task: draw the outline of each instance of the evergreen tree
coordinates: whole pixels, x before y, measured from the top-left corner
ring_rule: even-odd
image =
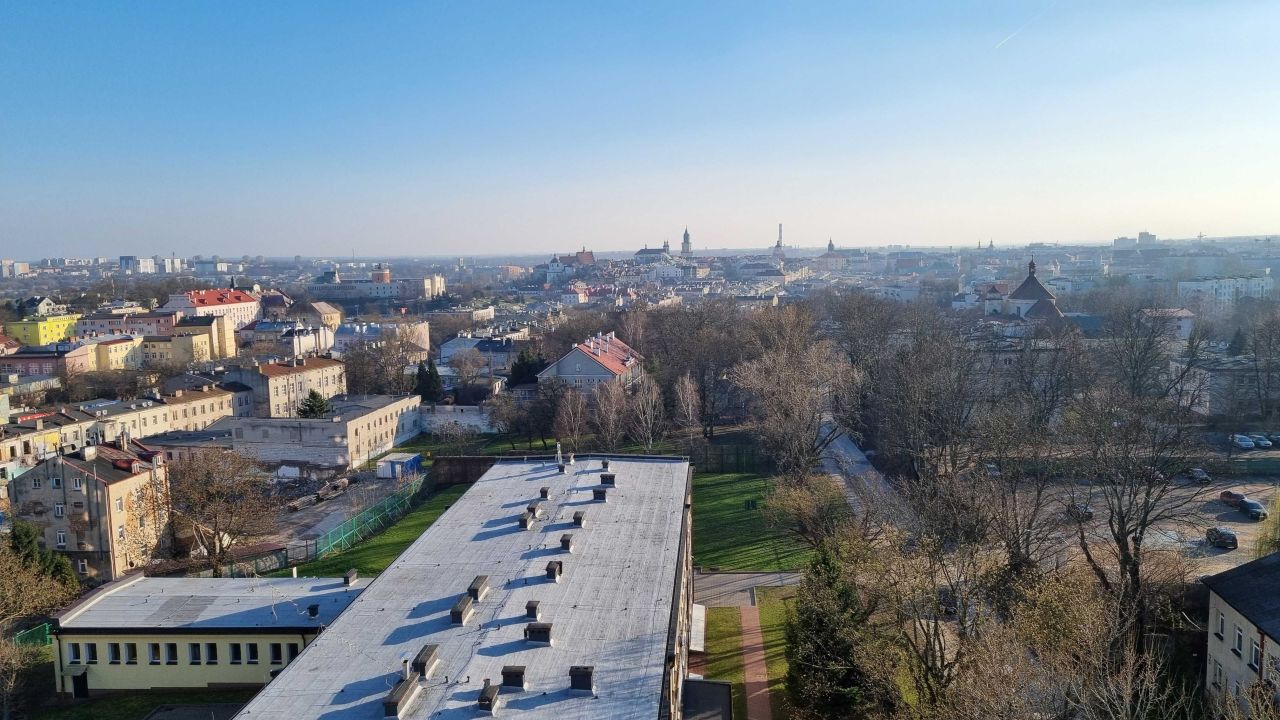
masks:
[[[23,566],[47,577],[53,578],[71,591],[79,588],[79,580],[68,557],[54,550],[39,547],[40,529],[32,523],[17,520],[13,525],[9,538],[10,549]]]
[[[545,369],[549,364],[543,356],[534,354],[527,349],[523,349],[511,366],[509,385],[514,386],[538,382],[538,373]]]
[[[1230,356],[1240,356],[1246,352],[1247,339],[1243,329],[1238,328],[1234,334],[1228,346],[1227,353]]]
[[[316,419],[321,418],[332,411],[332,404],[317,391],[313,389],[309,393],[299,406],[298,415],[301,418]]]
[[[434,360],[429,360],[425,365],[420,362],[414,391],[422,397],[423,402],[439,403],[444,397],[443,381]]]
[[[430,374],[425,361],[420,361],[417,366],[415,377],[414,393],[420,396],[421,400],[425,403],[431,401],[429,397],[429,390]]]
[[[786,685],[790,701],[817,717],[848,717],[851,711],[875,709],[888,710],[893,706],[894,692],[886,685],[884,667],[892,662],[885,654],[876,652],[878,644],[871,623],[876,604],[874,600],[865,600],[841,563],[836,550],[824,542],[812,559],[798,588],[786,630],[786,655],[789,663]]]

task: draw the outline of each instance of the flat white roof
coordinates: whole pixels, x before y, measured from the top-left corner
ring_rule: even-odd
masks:
[[[618,478],[605,503],[592,500],[602,472],[599,458],[581,458],[561,476],[553,463],[541,460],[498,462],[364,591],[360,597],[236,716],[243,720],[314,718],[381,720],[383,699],[402,677],[402,665],[430,643],[438,646],[440,662],[429,678],[419,681],[420,691],[401,718],[473,718],[485,678],[500,685],[503,666],[525,666],[526,691],[502,687],[502,713],[560,720],[657,717],[661,700],[689,471],[686,459],[612,457],[610,471]],[[464,626],[451,625],[450,610],[479,575],[488,575],[489,590]],[[527,601],[538,600],[542,623],[552,623],[552,646],[533,645],[524,639]],[[593,666],[596,695],[569,692],[569,667]],[[544,486],[550,489],[541,517],[529,530],[521,530],[518,519]],[[546,565],[552,561],[564,562],[559,583],[546,580]],[[573,533],[573,552],[561,551],[561,535]],[[573,515],[586,510],[585,527],[574,527]]]
[[[158,578],[136,576],[104,587],[57,616],[59,629],[66,632],[113,631],[128,632],[201,631],[290,632],[305,629],[310,631],[334,621],[351,603],[369,582],[363,578],[348,588],[341,578]],[[316,605],[317,615],[311,618],[310,605]]]

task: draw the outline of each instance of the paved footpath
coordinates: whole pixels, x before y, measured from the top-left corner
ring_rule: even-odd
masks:
[[[758,607],[754,606],[741,606],[742,643],[744,662],[745,690],[747,705],[747,720],[771,720],[771,710],[765,651]]]
[[[751,590],[756,587],[767,586],[781,586],[798,584],[802,574],[797,572],[742,573],[726,572],[714,573],[697,573],[694,578],[695,602],[710,607],[738,607],[752,605]]]

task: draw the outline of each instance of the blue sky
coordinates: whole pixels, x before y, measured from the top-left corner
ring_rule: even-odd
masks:
[[[1050,2],[630,3],[23,2],[0,3],[0,255],[225,254],[466,254],[627,248],[676,240],[686,223],[700,247],[768,246],[782,221],[790,244],[817,246],[832,236],[838,245],[1097,242],[1146,229],[1163,236],[1280,233],[1280,43],[1280,2]]]

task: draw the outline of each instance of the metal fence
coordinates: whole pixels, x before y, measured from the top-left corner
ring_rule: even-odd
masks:
[[[51,627],[49,623],[42,623],[42,624],[23,631],[16,634],[13,639],[15,645],[24,646],[46,646],[51,644],[50,631]]]
[[[730,445],[710,445],[696,446],[689,449],[688,455],[698,473],[767,473],[775,469],[771,459],[759,450],[757,446],[751,445],[734,444]]]
[[[405,485],[374,505],[364,510],[323,535],[314,542],[314,559],[319,559],[331,553],[346,550],[362,540],[379,532],[400,519],[414,506],[416,497],[422,488],[425,476],[420,474],[416,476]]]

